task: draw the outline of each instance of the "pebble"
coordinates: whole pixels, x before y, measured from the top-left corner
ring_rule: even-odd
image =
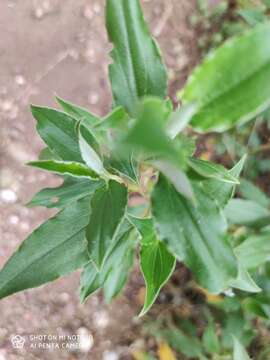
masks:
[[[85,56],[87,60],[91,63],[95,63],[96,57],[95,51],[93,47],[89,46],[85,51]]]
[[[94,16],[94,14],[90,6],[88,5],[86,6],[85,7],[83,11],[83,15],[86,19],[91,20]]]
[[[38,19],[42,19],[44,15],[44,13],[43,9],[39,7],[40,8],[36,8],[34,11],[34,16]]]
[[[103,354],[103,360],[119,360],[119,355],[114,351],[105,351]]]
[[[59,297],[59,301],[65,304],[66,302],[67,304],[70,299],[70,295],[68,293],[64,292],[60,294]]]
[[[8,219],[9,223],[12,225],[17,225],[19,222],[19,217],[16,215],[10,215]]]
[[[79,339],[80,351],[85,353],[89,352],[92,347],[93,347],[94,341],[92,334],[89,332],[87,328],[83,327],[82,327],[78,329],[78,330]]]
[[[25,85],[26,81],[24,77],[21,75],[17,75],[16,77],[15,75],[15,80],[16,84],[21,86],[24,85]]]
[[[9,189],[3,189],[1,190],[0,191],[0,199],[5,203],[12,204],[16,202],[17,200],[17,196],[15,192],[13,190]]]
[[[108,326],[109,322],[109,317],[107,312],[105,311],[96,311],[94,315],[94,321],[97,327],[100,328],[106,328]]]
[[[22,164],[28,161],[31,156],[31,155],[28,150],[27,152],[26,144],[24,144],[22,145],[17,142],[10,142],[8,145],[7,151],[12,158],[21,164]]]
[[[8,2],[8,5],[7,6],[12,9],[13,7],[14,9],[15,5],[13,2]]]
[[[5,100],[0,103],[0,108],[2,111],[7,112],[11,110],[13,105],[13,102],[10,100]]]
[[[38,19],[42,19],[45,16],[53,11],[53,8],[51,3],[50,2],[50,1],[45,0],[42,2],[38,2],[39,6],[34,9],[34,17]]]
[[[93,93],[89,95],[88,99],[90,104],[92,105],[96,105],[98,103],[99,99],[99,95],[97,93]]]
[[[75,48],[71,48],[70,50],[69,48],[69,55],[72,59],[77,61],[79,58],[79,53]]]
[[[101,8],[100,4],[96,3],[93,5],[93,9],[96,14],[99,14],[101,12]]]
[[[30,229],[30,224],[26,222],[21,222],[20,226],[23,231],[29,231]]]

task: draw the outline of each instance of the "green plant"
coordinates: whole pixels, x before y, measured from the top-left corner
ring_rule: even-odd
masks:
[[[235,345],[235,339],[246,347],[250,348],[254,359],[267,360],[269,355],[269,317],[270,313],[269,272],[269,264],[260,265],[259,273],[252,272],[263,291],[256,294],[249,294],[240,290],[235,290],[225,295],[212,296],[206,293],[204,297],[199,289],[192,283],[186,284],[185,291],[181,293],[180,300],[172,298],[171,303],[160,303],[154,317],[148,316],[145,321],[144,330],[145,335],[150,336],[158,343],[166,342],[172,349],[184,359],[202,359],[221,360],[232,359],[232,355]],[[177,287],[174,280],[176,289],[171,293],[178,297]],[[193,296],[189,297],[188,292],[192,292]],[[235,360],[242,359],[235,355]],[[252,257],[255,257],[256,247]]]
[[[64,112],[48,108],[32,106],[32,113],[37,122],[37,131],[47,146],[41,154],[40,159],[28,164],[63,176],[64,182],[59,188],[41,190],[29,204],[60,208],[60,212],[37,229],[26,239],[0,272],[0,298],[22,290],[44,284],[79,268],[83,268],[80,291],[82,301],[102,287],[107,301],[115,297],[124,286],[135,255],[135,249],[140,244],[140,262],[147,289],[142,315],[146,313],[173,272],[177,261],[183,262],[191,271],[198,284],[216,295],[232,288],[257,293],[260,289],[251,277],[250,271],[266,261],[265,251],[268,247],[270,213],[266,204],[258,204],[256,200],[232,199],[245,161],[245,155],[229,171],[221,165],[195,158],[195,138],[187,136],[185,130],[187,126],[200,133],[223,132],[247,122],[270,106],[270,23],[263,24],[228,42],[207,57],[193,73],[179,95],[182,105],[175,110],[167,94],[167,74],[159,50],[150,35],[144,20],[138,0],[107,0],[106,21],[109,38],[114,47],[111,53],[112,62],[109,71],[114,101],[113,111],[102,120],[72,103],[56,98]],[[260,254],[252,254],[255,243]],[[142,200],[138,206],[136,200],[139,196]]]

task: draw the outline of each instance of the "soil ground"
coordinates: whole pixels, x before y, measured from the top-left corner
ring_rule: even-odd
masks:
[[[32,169],[24,165],[27,161],[36,159],[43,146],[35,131],[35,123],[29,111],[29,104],[33,103],[48,106],[55,106],[54,99],[55,93],[64,98],[87,108],[99,115],[104,115],[111,107],[111,98],[107,75],[108,58],[107,53],[110,48],[104,27],[104,0],[46,0],[1,0],[0,6],[0,179],[0,266],[2,266],[21,241],[36,227],[53,212],[38,208],[29,209],[23,205],[41,188],[58,184],[59,180],[52,176]],[[18,294],[3,300],[0,304],[0,360],[39,359],[81,359],[106,360],[131,359],[131,348],[140,342],[138,338],[140,323],[136,316],[139,309],[138,293],[144,283],[135,270],[125,293],[110,305],[105,305],[100,295],[94,295],[85,305],[80,305],[77,291],[79,274],[74,274],[43,287]],[[181,87],[197,58],[196,36],[188,23],[190,16],[195,10],[194,2],[183,0],[144,0],[143,5],[152,30],[159,42],[170,72],[171,92]],[[78,334],[91,335],[94,341],[92,346],[85,340],[81,351],[30,349],[30,345],[27,341],[23,350],[14,349],[9,338],[16,334],[25,336],[36,335],[69,335]]]

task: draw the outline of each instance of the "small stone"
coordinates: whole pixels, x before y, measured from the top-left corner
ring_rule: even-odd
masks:
[[[96,58],[95,53],[95,52],[94,48],[89,46],[89,48],[88,46],[85,52],[85,56],[87,60],[91,63],[94,63]]]
[[[106,328],[108,326],[109,322],[109,317],[107,312],[105,311],[96,311],[94,315],[94,321],[97,327],[100,328]]]
[[[79,59],[79,53],[76,49],[72,48],[70,49],[69,50],[69,55],[72,59],[77,60]]]
[[[30,226],[29,223],[25,222],[21,222],[20,226],[23,231],[29,231],[30,230]]]
[[[13,105],[13,102],[10,100],[5,100],[0,103],[0,107],[2,111],[7,112],[11,110]]]
[[[101,8],[100,4],[96,3],[93,5],[93,9],[96,14],[100,13],[101,12]]]
[[[29,153],[28,151],[27,153],[26,145],[24,144],[19,144],[16,142],[11,142],[8,146],[7,150],[9,155],[15,160],[20,163],[23,163],[28,161],[30,156]]]
[[[96,105],[98,103],[99,99],[99,97],[97,93],[93,93],[89,95],[88,99],[90,104],[92,105]]]
[[[80,351],[85,353],[91,351],[89,350],[93,347],[94,341],[92,334],[89,332],[87,328],[83,327],[82,327],[78,329],[79,341],[79,345]]]
[[[14,8],[15,6],[16,5],[12,2],[9,2],[7,6],[10,8]]]
[[[15,192],[13,190],[9,189],[2,189],[0,192],[0,198],[4,203],[8,203],[11,204],[16,202],[17,200],[17,196]]]
[[[119,355],[114,351],[105,351],[103,354],[103,360],[119,360]]]
[[[70,299],[70,295],[68,293],[64,292],[60,294],[59,297],[60,302],[65,303],[67,303]]]
[[[230,288],[230,289],[224,291],[225,296],[230,297],[235,297],[235,293],[234,293],[233,289]]]
[[[24,77],[21,75],[16,75],[15,77],[15,81],[17,85],[21,85],[19,86],[25,85],[26,81]]]
[[[8,219],[9,223],[12,225],[17,225],[19,222],[19,217],[16,215],[10,215]]]
[[[39,7],[35,9],[34,12],[34,16],[38,19],[39,19],[43,18],[44,14],[44,12],[42,8]]]
[[[83,11],[83,15],[86,19],[90,20],[92,19],[94,15],[92,10],[90,6],[88,5],[87,7],[86,5]]]

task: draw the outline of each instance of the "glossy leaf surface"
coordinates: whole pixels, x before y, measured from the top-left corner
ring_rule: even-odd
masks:
[[[147,95],[157,96],[163,98],[166,96],[167,86],[167,75],[156,44],[152,39],[144,19],[139,0],[107,0],[106,13],[106,22],[109,38],[114,46],[111,55],[113,62],[110,66],[109,72],[115,104],[124,106],[130,114],[134,115],[137,109],[138,100]]]

